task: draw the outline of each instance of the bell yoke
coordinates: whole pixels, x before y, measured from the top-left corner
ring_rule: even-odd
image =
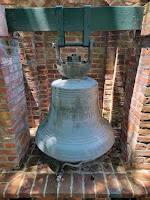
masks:
[[[98,103],[98,83],[93,79],[89,77],[85,76],[90,70],[92,61],[92,57],[93,41],[89,41],[89,52],[87,61],[81,61],[81,57],[73,53],[72,56],[68,56],[67,61],[62,61],[60,53],[60,49],[57,40],[55,43],[57,62],[57,68],[59,72],[63,77],[53,81],[51,85],[52,92],[51,95],[51,104],[48,116],[41,123],[38,128],[36,135],[36,143],[40,150],[46,154],[60,161],[73,163],[82,161],[83,162],[87,162],[95,159],[107,152],[114,144],[114,136],[112,128],[108,121],[103,118],[100,113]]]

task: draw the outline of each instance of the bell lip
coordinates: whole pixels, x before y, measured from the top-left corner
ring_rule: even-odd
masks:
[[[95,155],[97,156],[92,156],[91,160],[90,158],[86,160],[87,159],[82,160],[78,160],[74,159],[75,160],[68,160],[70,159],[66,160],[60,159],[57,157],[51,156],[53,155],[48,154],[42,150],[43,149],[39,147],[37,143],[36,143],[38,147],[42,152],[50,157],[55,158],[53,159],[57,160],[61,162],[65,162],[74,163],[83,162],[84,163],[93,161],[97,159],[105,154],[113,147],[114,143],[113,141],[113,143],[110,148],[109,148],[101,154]]]
[[[86,162],[84,163],[89,162],[95,160],[100,157],[106,153],[111,149],[115,142],[115,137],[113,132],[112,131],[111,140],[112,142],[110,143],[109,148],[105,149],[105,151],[101,151],[101,152],[100,154],[98,150],[98,154],[90,156],[86,159],[85,155],[84,158],[85,159],[80,160],[82,159],[73,158],[73,160],[69,158],[68,159],[64,159],[63,160],[62,155],[60,159],[57,155],[56,157],[51,154],[46,152],[45,150],[44,152],[44,148],[40,147],[39,143],[38,145],[37,137],[35,138],[35,142],[37,146],[42,152],[50,157],[51,157],[61,162],[67,162],[71,163]],[[37,131],[38,133],[38,130]]]

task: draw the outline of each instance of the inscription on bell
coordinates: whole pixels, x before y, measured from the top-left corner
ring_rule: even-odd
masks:
[[[97,113],[98,115],[98,108],[91,105],[91,103],[93,103],[96,101],[95,96],[91,95],[91,93],[87,90],[88,91],[84,91],[84,96],[83,94],[79,94],[78,91],[74,91],[74,93],[71,92],[67,90],[63,90],[63,92],[59,92],[59,94],[55,95],[55,90],[53,91],[52,89],[52,97],[53,101],[52,106],[59,111],[61,109],[60,118],[63,118],[65,120],[72,120],[73,122],[73,127],[76,128],[86,127],[88,123],[89,122],[85,122],[86,119],[87,121],[93,117],[97,117],[96,114]]]

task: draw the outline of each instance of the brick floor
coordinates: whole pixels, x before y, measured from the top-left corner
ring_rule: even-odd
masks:
[[[146,170],[131,170],[127,162],[122,159],[121,152],[115,145],[109,152],[102,156],[98,159],[94,161],[84,164],[78,168],[71,167],[67,166],[64,169],[64,174],[60,183],[56,179],[62,164],[56,160],[47,156],[38,149],[33,141],[29,149],[26,161],[23,166],[19,169],[13,169],[9,170],[3,169],[0,174],[0,198],[10,198],[14,199],[21,198],[31,198],[40,200],[43,199],[47,200],[56,199],[64,199],[79,200],[88,198],[97,199],[122,198],[140,198],[144,200],[147,200],[147,197],[150,197],[150,171]]]

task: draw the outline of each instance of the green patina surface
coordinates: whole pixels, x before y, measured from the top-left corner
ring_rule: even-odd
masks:
[[[137,30],[141,29],[141,25],[142,21],[144,8],[142,7],[92,7],[91,10],[90,30]],[[57,31],[57,26],[55,14],[57,13],[56,8],[19,8],[15,9],[11,8],[7,8],[6,13],[9,31]],[[63,22],[63,31],[84,31],[84,8],[63,8]],[[86,9],[86,13],[89,8]]]
[[[83,43],[79,44],[74,45],[78,45],[89,46],[89,39],[90,31],[99,31],[97,30],[106,31],[131,30],[140,30],[142,22],[143,17],[144,7],[93,7],[87,6],[80,8],[64,8],[61,6],[54,8],[9,8],[6,9],[6,14],[9,32],[16,31],[58,31],[58,36],[59,46],[64,46],[65,44],[64,31],[83,31]]]

